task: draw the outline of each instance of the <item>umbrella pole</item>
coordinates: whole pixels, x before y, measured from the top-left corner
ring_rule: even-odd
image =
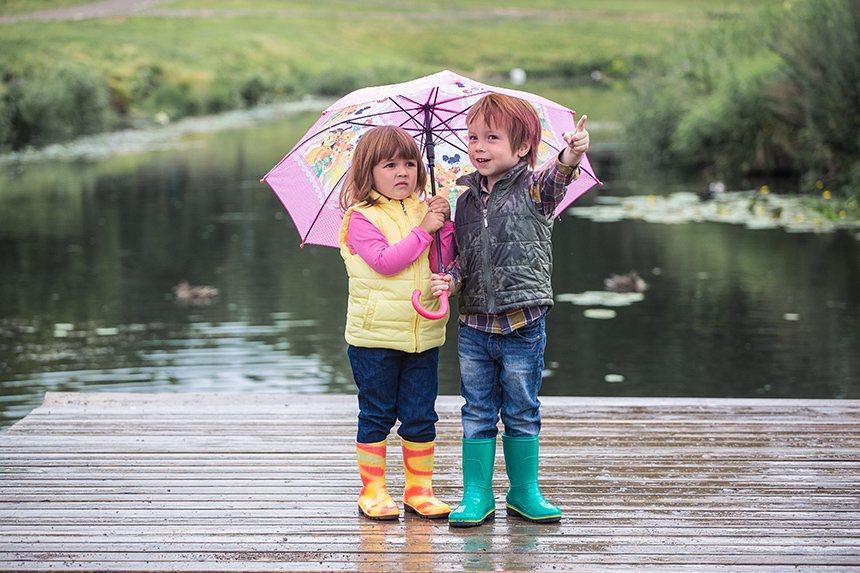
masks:
[[[425,110],[425,141],[426,153],[428,164],[428,170],[431,186],[431,196],[436,196],[435,171],[435,145],[433,141],[430,119],[430,109],[428,106]],[[439,296],[440,304],[440,310],[436,312],[429,311],[422,306],[419,299],[421,293],[420,289],[414,289],[412,296],[412,300],[413,306],[418,314],[429,319],[438,319],[447,315],[448,309],[448,298],[443,291]],[[444,274],[444,266],[442,258],[441,239],[439,231],[436,231],[435,236],[439,274]]]
[[[428,171],[431,187],[431,196],[436,196],[435,171],[435,146],[432,136],[432,130],[430,124],[430,110],[429,107],[425,109],[425,131],[426,153],[428,164]],[[440,233],[438,230],[435,234],[437,251],[437,260],[439,267],[439,274],[444,274],[444,267],[442,259],[442,253],[441,246]]]

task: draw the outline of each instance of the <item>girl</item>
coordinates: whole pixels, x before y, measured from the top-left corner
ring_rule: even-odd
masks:
[[[412,307],[411,296],[415,288],[428,292],[421,298],[425,308],[438,308],[439,300],[428,293],[431,267],[439,269],[433,235],[439,229],[445,264],[451,261],[453,228],[447,199],[439,195],[421,201],[428,177],[416,143],[404,129],[386,125],[366,132],[356,145],[351,168],[339,200],[345,212],[338,240],[349,278],[349,297],[345,335],[359,402],[357,457],[363,486],[358,503],[361,514],[372,519],[398,519],[400,510],[386,491],[385,476],[386,438],[398,418],[406,478],[403,501],[406,510],[427,518],[445,518],[451,508],[435,498],[431,487],[436,423],[435,401],[438,393],[438,350],[445,340],[446,320],[422,319]]]

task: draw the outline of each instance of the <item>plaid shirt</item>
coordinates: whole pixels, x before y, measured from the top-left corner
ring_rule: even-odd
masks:
[[[539,211],[548,220],[552,218],[556,207],[563,199],[568,185],[579,177],[579,166],[570,167],[557,160],[547,165],[541,172],[533,172],[530,187],[530,194]],[[487,333],[507,334],[538,319],[546,314],[549,306],[537,306],[510,310],[501,314],[460,314],[459,318],[465,325]],[[454,278],[456,293],[461,285],[461,271],[458,256],[445,270]],[[481,200],[485,206],[491,194],[486,186],[486,178],[481,179]]]

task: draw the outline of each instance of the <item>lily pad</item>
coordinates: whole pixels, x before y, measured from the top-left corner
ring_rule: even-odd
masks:
[[[613,309],[599,308],[590,308],[585,310],[583,314],[586,318],[599,319],[606,320],[615,318],[617,316],[617,312]]]
[[[559,294],[554,298],[559,302],[569,302],[581,306],[599,306],[616,307],[629,306],[636,302],[644,300],[644,293],[630,292],[621,293],[609,291],[587,291],[582,293],[565,293]]]

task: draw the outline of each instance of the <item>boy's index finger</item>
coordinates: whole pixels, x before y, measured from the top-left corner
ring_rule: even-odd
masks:
[[[576,126],[576,130],[577,132],[581,132],[585,130],[584,127],[585,123],[587,119],[587,115],[583,115],[578,122]]]

